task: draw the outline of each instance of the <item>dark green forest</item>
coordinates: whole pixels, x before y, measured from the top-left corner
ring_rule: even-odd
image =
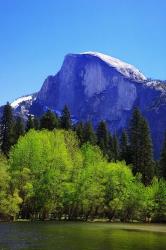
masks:
[[[39,118],[30,115],[25,123],[21,117],[13,116],[12,108],[8,102],[4,107],[3,115],[0,124],[0,146],[1,150],[0,159],[0,220],[14,220],[19,219],[42,220],[50,219],[59,220],[80,220],[84,221],[98,219],[107,219],[111,221],[118,220],[124,222],[134,221],[151,222],[166,222],[166,137],[161,152],[160,160],[156,161],[153,157],[153,147],[149,127],[147,122],[138,108],[135,108],[131,117],[128,127],[122,131],[121,135],[111,134],[108,129],[105,121],[101,121],[95,130],[90,121],[84,122],[80,122],[73,124],[68,107],[65,106],[60,117],[49,110]]]

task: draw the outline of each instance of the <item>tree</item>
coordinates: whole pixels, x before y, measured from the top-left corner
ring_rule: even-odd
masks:
[[[62,113],[60,119],[60,124],[61,128],[67,130],[71,129],[72,125],[72,123],[70,113],[68,108],[67,105],[65,105],[63,111],[62,109]]]
[[[120,142],[120,158],[121,160],[125,160],[126,164],[129,164],[130,162],[130,154],[129,145],[127,132],[124,130],[123,130],[121,135]]]
[[[163,146],[161,152],[160,160],[159,165],[159,174],[161,178],[163,177],[166,181],[166,132],[165,135]]]
[[[113,160],[115,163],[118,159],[119,161],[119,147],[118,136],[117,138],[116,133],[113,137],[112,142],[112,146],[113,146],[112,150],[113,154]]]
[[[149,128],[147,122],[144,118],[140,112],[138,108],[137,108],[135,109],[134,109],[132,117],[130,123],[130,138],[131,158],[132,156],[131,161],[133,165],[133,173],[135,174],[139,172],[142,174],[142,180],[145,185],[147,185],[151,182],[154,175],[154,166],[153,157],[152,142],[151,140]]]
[[[137,172],[141,172],[140,166],[141,162],[141,146],[142,148],[141,141],[141,125],[142,117],[140,112],[138,108],[135,108],[133,112],[132,117],[130,121],[130,139],[131,157],[131,162],[133,165],[133,173],[136,174]]]
[[[80,144],[81,146],[83,144],[84,140],[84,126],[82,122],[78,122],[80,123],[77,123],[75,127],[75,131],[78,137]]]
[[[40,123],[40,127],[41,129],[45,129],[52,130],[58,127],[58,120],[57,116],[51,111],[49,109],[46,113],[45,112],[41,118]]]
[[[141,162],[140,169],[141,167],[142,180],[145,185],[149,185],[151,182],[154,176],[154,166],[153,153],[152,142],[148,125],[146,120],[143,117],[141,124],[141,139],[140,137],[142,143],[141,150]]]
[[[34,128],[34,120],[31,114],[30,116],[29,114],[26,126],[26,132],[30,131],[29,130]]]
[[[3,156],[0,155],[0,219],[8,219],[10,220],[15,218],[19,211],[19,205],[20,205],[22,201],[20,197],[19,196],[18,191],[14,186],[12,189],[11,180],[11,175],[10,177],[9,167],[6,160]]]
[[[106,124],[104,121],[101,121],[98,126],[97,129],[96,136],[97,134],[97,144],[100,148],[104,155],[106,156],[108,152],[108,132]]]
[[[85,143],[89,142],[91,145],[95,145],[96,143],[96,135],[93,128],[92,123],[89,121],[84,124],[83,133],[84,134],[83,138],[83,142]]]
[[[13,129],[14,125],[14,121],[12,111],[12,109],[9,103],[7,103],[4,107],[3,113],[0,126],[1,148],[2,152],[7,156],[8,156],[10,149],[14,142]]]
[[[14,128],[14,143],[18,143],[17,142],[20,136],[22,136],[24,133],[24,126],[22,118],[18,116],[18,118],[17,116],[15,121]]]
[[[34,128],[35,130],[39,130],[40,128],[40,122],[38,118],[38,117],[35,116],[34,119]]]

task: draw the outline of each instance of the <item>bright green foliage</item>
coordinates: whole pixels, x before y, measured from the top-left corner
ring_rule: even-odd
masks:
[[[14,188],[12,191],[11,183],[11,179],[10,175],[8,171],[8,167],[6,159],[0,155],[0,219],[13,219],[19,211],[19,205],[22,201],[18,194],[18,190]]]
[[[97,129],[96,136],[97,134],[97,144],[100,148],[104,155],[106,156],[108,152],[108,142],[109,136],[106,124],[104,121],[101,121],[98,126]]]
[[[60,127],[63,129],[67,130],[71,129],[72,125],[72,123],[69,109],[68,109],[67,105],[65,105],[63,111],[62,109],[62,113],[60,119]]]
[[[9,103],[7,103],[4,107],[2,119],[1,117],[0,128],[1,151],[7,156],[8,156],[10,149],[14,142],[13,129],[14,125],[14,121],[12,111],[12,109]]]
[[[46,113],[45,112],[41,118],[40,123],[40,128],[43,129],[47,129],[51,131],[52,130],[58,127],[58,120],[57,116],[51,111],[49,109]]]
[[[104,180],[105,182],[104,175],[104,170],[106,167],[107,161],[103,158],[102,154],[98,148],[89,144],[85,144],[82,148],[83,160],[83,167],[81,175],[80,191],[81,197],[81,202],[82,208],[86,218],[87,219],[89,215],[94,216],[98,213],[100,213],[103,208],[104,204],[104,197],[105,191]]]
[[[36,216],[37,210],[41,217],[45,217],[49,212],[54,211],[63,205],[62,200],[64,189],[64,181],[67,181],[70,177],[71,171],[73,166],[80,160],[76,150],[75,139],[69,132],[59,131],[50,132],[46,131],[37,132],[32,129],[25,137],[20,139],[18,144],[12,150],[10,159],[11,161],[11,170],[14,175],[15,183],[23,195],[23,200],[28,203],[29,211]],[[26,173],[26,179],[21,177]],[[22,183],[23,180],[25,180],[23,184]]]
[[[28,133],[19,138],[18,142],[11,150],[9,162],[9,168],[6,161],[2,157],[0,163],[0,217],[15,217],[19,211],[20,218],[43,219],[49,218],[73,220],[77,219],[86,220],[101,217],[108,218],[111,220],[118,219],[122,221],[130,221],[134,220],[143,221],[166,221],[166,182],[162,179],[160,180],[154,179],[151,185],[146,186],[141,182],[142,174],[133,175],[132,170],[123,162],[115,162],[109,163],[103,155],[98,146],[91,145],[90,143],[83,144],[80,149],[78,139],[76,133],[70,130],[56,130],[50,131],[46,130],[38,131],[31,129]]]
[[[107,166],[106,177],[106,186],[105,205],[106,213],[109,219],[117,218],[121,218],[122,221],[128,221],[132,219],[137,218],[141,204],[142,198],[141,200],[142,194],[142,187],[143,185],[134,178],[130,169],[122,162],[117,162],[119,163],[112,163]]]
[[[161,153],[159,165],[159,173],[160,177],[163,177],[166,181],[166,133],[165,136],[163,146]]]

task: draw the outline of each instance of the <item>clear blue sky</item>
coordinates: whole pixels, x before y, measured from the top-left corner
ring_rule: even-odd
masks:
[[[54,74],[58,71],[63,61],[65,54],[87,51],[97,51],[105,53],[126,61],[138,67],[146,76],[161,79],[166,79],[166,0],[0,0],[0,104],[4,103],[8,100],[11,101],[17,97],[39,90],[43,82],[47,75]]]

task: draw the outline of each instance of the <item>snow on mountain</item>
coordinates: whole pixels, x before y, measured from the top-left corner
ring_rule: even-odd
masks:
[[[27,95],[29,96],[24,96],[17,99],[11,103],[11,107],[15,109],[23,102],[30,101],[34,98],[33,97],[32,95]]]
[[[100,59],[105,62],[112,67],[116,68],[117,72],[118,71],[125,76],[129,78],[131,78],[138,81],[143,81],[148,79],[135,67],[134,66],[120,60],[116,58],[106,55],[102,53],[97,52],[93,52],[89,51],[91,52],[84,52],[79,54],[85,54],[98,57]]]

